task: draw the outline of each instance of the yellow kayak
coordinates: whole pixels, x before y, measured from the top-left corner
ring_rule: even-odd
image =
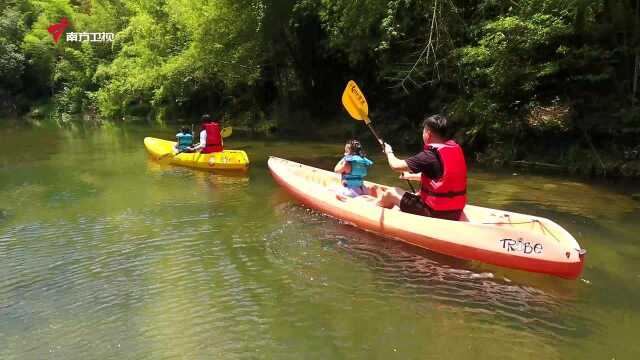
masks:
[[[169,163],[175,165],[195,168],[209,170],[227,170],[246,171],[249,166],[249,159],[245,151],[241,150],[225,150],[222,152],[203,154],[198,152],[194,153],[182,153],[175,156],[172,155],[173,149],[177,142],[150,137],[146,137],[144,140],[145,147],[152,158],[158,160],[166,154],[171,154],[163,158],[170,158]]]

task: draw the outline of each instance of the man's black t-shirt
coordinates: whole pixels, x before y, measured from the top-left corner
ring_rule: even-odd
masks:
[[[433,149],[427,149],[407,159],[406,162],[409,168],[412,173],[423,173],[431,179],[437,180],[442,177],[443,173],[442,161],[437,151]],[[428,205],[424,203],[419,195],[407,192],[403,196],[400,203],[400,209],[404,212],[410,213],[422,216],[426,216],[440,218],[450,220],[459,220],[462,210],[444,211],[436,211],[431,209]]]
[[[436,179],[440,178],[443,174],[442,163],[439,155],[436,150],[432,149],[427,149],[429,150],[424,150],[417,154],[407,159],[406,160],[407,165],[412,173],[423,173],[431,179]]]

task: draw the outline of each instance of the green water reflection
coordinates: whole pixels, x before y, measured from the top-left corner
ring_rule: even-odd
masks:
[[[226,146],[246,149],[253,164],[245,175],[214,174],[156,164],[148,159],[141,142],[144,136],[171,137],[172,130],[108,126],[95,130],[0,129],[0,140],[4,147],[0,159],[0,359],[53,359],[366,358],[457,358],[494,359],[638,358],[640,351],[636,333],[640,326],[640,203],[631,199],[629,188],[560,177],[488,171],[475,168],[470,175],[470,200],[475,204],[550,217],[570,231],[589,252],[582,279],[571,281],[456,260],[376,237],[297,205],[272,181],[265,166],[268,155],[275,155],[330,169],[340,154],[343,145],[229,138]],[[375,153],[371,180],[402,186]]]

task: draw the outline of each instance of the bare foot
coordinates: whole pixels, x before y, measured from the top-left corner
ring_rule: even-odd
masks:
[[[383,204],[384,206],[383,202],[384,192],[380,191],[378,192],[377,193],[377,197],[376,205],[380,207],[384,207]]]

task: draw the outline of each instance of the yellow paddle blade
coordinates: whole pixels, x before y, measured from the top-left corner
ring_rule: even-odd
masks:
[[[224,138],[229,137],[232,133],[232,127],[226,127],[221,130],[221,136]]]
[[[343,105],[347,111],[354,119],[359,120],[363,120],[367,123],[369,122],[368,113],[368,106],[367,101],[355,82],[352,80],[350,80],[347,85],[343,93],[342,97],[342,101]]]

